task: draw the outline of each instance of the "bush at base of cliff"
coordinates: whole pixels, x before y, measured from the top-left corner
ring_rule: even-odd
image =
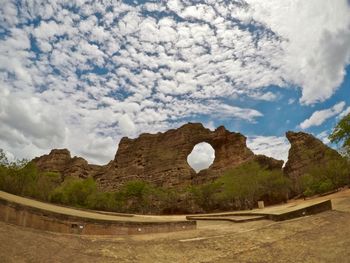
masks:
[[[290,189],[290,180],[284,176],[280,170],[270,170],[266,169],[255,162],[249,162],[229,171],[212,183],[199,186],[192,188],[193,197],[197,204],[206,211],[224,210],[247,209],[255,207],[258,200],[263,200],[268,204],[272,204],[287,200]]]
[[[350,183],[350,166],[347,160],[343,159],[338,159],[336,160],[331,160],[325,164],[311,167],[307,174],[303,175],[300,180],[301,187],[304,195],[307,196],[311,196],[317,194],[322,194],[333,190],[337,190],[341,187],[346,185]]]
[[[0,165],[0,189],[13,194],[36,198],[41,200],[48,201],[51,193],[60,183],[60,178],[59,174],[49,172],[43,173],[39,173],[34,163],[26,163],[25,161],[21,161],[17,163],[13,163],[5,165]]]
[[[97,188],[96,183],[92,178],[83,179],[75,178],[67,178],[62,184],[62,185],[55,189],[52,193],[50,197],[50,201],[63,204],[76,206],[81,207],[88,207],[87,201],[89,196],[97,192]]]

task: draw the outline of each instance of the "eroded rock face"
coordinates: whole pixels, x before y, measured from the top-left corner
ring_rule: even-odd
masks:
[[[103,167],[95,165],[91,165],[84,159],[80,157],[73,157],[72,159],[70,152],[66,149],[53,149],[48,155],[44,155],[40,157],[36,158],[32,160],[37,166],[39,170],[44,171],[57,172],[61,174],[64,179],[67,176],[71,176],[75,177],[86,178],[89,176],[95,176]]]
[[[246,145],[246,138],[240,134],[227,131],[224,127],[219,127],[214,131],[204,128],[202,124],[196,123],[189,123],[177,129],[170,130],[164,133],[150,134],[142,134],[136,139],[123,138],[120,142],[118,150],[114,160],[107,171],[99,180],[102,185],[113,188],[122,181],[128,181],[134,179],[141,179],[155,184],[161,186],[169,187],[181,185],[187,185],[196,182],[208,181],[219,176],[223,170],[236,166],[254,158],[254,154]],[[215,149],[215,159],[212,165],[207,169],[198,174],[191,168],[187,162],[187,157],[191,152],[196,144],[206,141]],[[119,180],[115,180],[116,176]]]
[[[289,141],[291,145],[289,152],[288,160],[284,168],[284,173],[289,177],[295,182],[296,182],[298,178],[307,172],[311,167],[315,166],[321,166],[328,162],[329,160],[337,158],[342,158],[338,152],[332,149],[324,144],[318,139],[311,135],[303,132],[292,132],[290,131],[286,133],[286,136]],[[296,190],[298,189],[298,186],[295,186]]]
[[[118,150],[114,159],[107,166],[99,166],[89,165],[84,159],[75,157],[72,159],[68,150],[53,150],[50,154],[34,159],[34,162],[38,165],[39,169],[46,171],[56,171],[61,173],[65,176],[69,175],[83,177],[92,176],[96,178],[103,189],[116,189],[125,182],[137,179],[152,183],[159,186],[168,187],[173,187],[208,182],[220,176],[226,170],[237,166],[248,161],[255,160],[270,169],[281,169],[284,162],[260,155],[255,155],[246,145],[246,137],[239,133],[231,132],[227,130],[222,126],[213,131],[205,128],[199,123],[188,123],[177,129],[173,129],[163,133],[151,134],[141,134],[137,139],[130,139],[125,137],[121,139]],[[212,165],[208,169],[200,171],[197,175],[187,162],[187,157],[191,152],[196,144],[206,141],[215,149],[215,159]]]

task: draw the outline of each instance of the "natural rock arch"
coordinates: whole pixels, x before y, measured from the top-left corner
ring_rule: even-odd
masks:
[[[204,183],[215,179],[223,174],[226,170],[230,169],[250,160],[255,160],[267,167],[275,169],[282,169],[283,162],[261,155],[255,155],[246,145],[246,137],[239,133],[231,132],[220,126],[214,131],[204,128],[202,124],[198,123],[188,123],[177,129],[169,130],[163,133],[151,134],[141,134],[137,139],[122,138],[119,144],[119,147],[114,159],[104,166],[100,166],[88,164],[84,159],[75,157],[72,158],[68,150],[53,150],[50,154],[37,158],[33,160],[41,171],[55,171],[59,172],[64,176],[70,176],[75,175],[81,177],[93,176],[104,190],[113,190],[117,189],[126,182],[132,180],[141,180],[165,187],[174,187],[186,185]],[[191,152],[194,146],[202,142],[208,143],[215,149],[215,158],[213,163],[208,169],[202,170],[197,174],[187,163],[187,157]]]
[[[108,182],[110,188],[114,188],[119,184],[134,179],[140,179],[154,183],[162,186],[169,187],[194,183],[198,183],[211,180],[218,177],[223,171],[238,165],[254,158],[254,154],[246,145],[246,137],[239,133],[230,132],[222,126],[218,127],[215,131],[211,131],[199,123],[188,123],[177,129],[168,130],[167,132],[154,134],[141,134],[137,139],[122,138],[115,158],[108,166],[105,173],[99,179],[102,185]],[[187,163],[187,157],[191,152],[194,146],[202,142],[208,143],[215,149],[215,160],[209,169],[203,170],[197,174]]]

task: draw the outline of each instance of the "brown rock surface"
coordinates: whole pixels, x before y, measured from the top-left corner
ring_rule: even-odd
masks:
[[[177,129],[173,129],[163,133],[151,134],[141,134],[137,139],[130,139],[126,137],[121,139],[118,150],[114,159],[107,166],[97,166],[88,164],[84,159],[76,157],[71,158],[70,154],[68,150],[52,150],[50,154],[37,158],[33,160],[42,171],[55,171],[59,172],[64,176],[72,175],[73,176],[83,177],[92,176],[96,178],[103,189],[115,189],[124,183],[131,180],[138,179],[153,183],[159,186],[172,187],[210,181],[218,177],[226,170],[237,166],[243,163],[251,160],[255,160],[270,169],[281,169],[283,162],[261,155],[255,155],[246,145],[246,137],[239,133],[231,132],[227,130],[222,126],[213,131],[205,128],[199,123],[188,123]],[[197,175],[187,162],[187,157],[191,152],[196,144],[206,141],[215,149],[215,159],[212,165],[208,169],[200,171]]]
[[[103,168],[100,166],[87,164],[89,163],[86,160],[80,157],[73,157],[72,159],[70,152],[66,149],[53,149],[48,155],[44,155],[40,157],[33,159],[33,161],[37,166],[39,170],[44,171],[57,172],[61,174],[64,179],[67,176],[71,176],[75,177],[86,178],[89,176],[95,176],[97,172]]]
[[[103,186],[115,188],[122,181],[128,181],[134,179],[139,179],[154,183],[154,184],[167,187],[190,184],[193,182],[201,182],[210,180],[219,176],[223,170],[234,167],[242,163],[254,158],[254,154],[246,145],[246,137],[238,133],[231,132],[227,130],[222,126],[218,128],[214,131],[204,128],[202,124],[196,123],[188,123],[177,129],[173,129],[164,133],[150,134],[141,134],[137,139],[122,138],[119,145],[118,151],[113,162],[99,180]],[[215,159],[212,165],[206,170],[202,171],[197,175],[187,162],[187,157],[191,152],[196,144],[206,141],[215,149]]]
[[[340,154],[336,151],[332,149],[324,144],[318,139],[311,135],[303,132],[292,132],[290,131],[286,133],[286,136],[289,141],[291,145],[289,152],[288,160],[284,168],[284,173],[289,177],[295,182],[298,178],[308,171],[311,167],[316,165],[321,166],[331,159],[337,158],[341,158]]]

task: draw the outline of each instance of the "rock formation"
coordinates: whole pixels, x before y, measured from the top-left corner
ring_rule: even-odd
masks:
[[[202,124],[196,123],[188,123],[177,129],[169,130],[163,133],[151,134],[141,134],[137,139],[130,139],[126,137],[121,139],[118,150],[114,159],[108,164],[104,166],[90,165],[83,158],[71,157],[69,151],[65,149],[61,150],[52,150],[50,154],[37,158],[33,160],[41,171],[55,171],[59,172],[64,176],[74,176],[86,178],[88,176],[92,176],[96,178],[103,189],[115,189],[124,183],[131,180],[138,179],[150,182],[156,185],[166,187],[173,187],[208,182],[218,177],[226,170],[237,166],[243,163],[251,160],[255,160],[270,169],[281,169],[283,162],[261,155],[255,155],[246,145],[246,137],[239,133],[231,132],[227,130],[222,126],[218,128],[214,131],[204,128]],[[195,145],[202,142],[207,142],[215,149],[215,159],[212,165],[208,169],[200,171],[198,174],[191,168],[187,162],[187,157],[190,153]]]
[[[332,149],[324,144],[318,139],[311,135],[303,132],[292,132],[290,131],[286,133],[286,136],[289,141],[291,145],[289,152],[288,160],[284,168],[284,173],[296,184],[298,178],[304,174],[307,173],[310,168],[314,166],[321,166],[328,162],[329,160],[334,159],[338,159],[342,158],[338,152]],[[295,186],[297,191],[298,186]]]
[[[254,158],[254,154],[246,145],[246,138],[239,133],[228,132],[222,125],[214,131],[204,128],[200,123],[189,123],[177,129],[170,130],[164,133],[150,134],[141,134],[137,139],[122,138],[119,145],[118,151],[113,162],[110,163],[109,167],[106,172],[98,179],[102,186],[114,188],[123,181],[128,181],[134,179],[141,179],[155,184],[161,186],[170,187],[208,181],[218,177],[223,171],[238,165]],[[212,165],[207,169],[202,171],[198,174],[191,168],[187,162],[187,157],[191,152],[196,144],[206,141],[215,149],[215,159]],[[116,176],[119,180],[115,180]]]
[[[213,131],[205,128],[200,123],[188,123],[177,129],[169,130],[163,133],[151,134],[141,134],[137,139],[122,138],[117,152],[114,159],[108,164],[104,166],[90,165],[83,158],[72,157],[67,149],[53,150],[48,154],[33,160],[41,171],[55,171],[61,173],[63,177],[72,176],[85,178],[92,175],[104,189],[115,189],[127,181],[138,179],[160,186],[173,187],[208,182],[220,176],[227,170],[251,160],[255,160],[268,169],[281,169],[284,162],[262,155],[255,155],[246,145],[246,138],[242,134],[228,131],[222,126]],[[284,168],[284,173],[295,182],[312,166],[321,165],[331,158],[341,158],[339,154],[311,135],[303,132],[287,132],[286,136],[291,144],[288,161]],[[208,142],[215,150],[215,160],[209,168],[201,171],[197,174],[187,163],[187,157],[195,145],[202,142]]]
[[[95,176],[99,170],[100,171],[102,167],[95,165],[88,164],[86,160],[80,157],[71,157],[70,152],[66,149],[53,149],[48,155],[44,155],[40,157],[36,158],[32,160],[37,166],[39,170],[44,171],[56,172],[60,173],[63,178],[67,176],[71,176],[75,177],[86,178],[89,176]]]

